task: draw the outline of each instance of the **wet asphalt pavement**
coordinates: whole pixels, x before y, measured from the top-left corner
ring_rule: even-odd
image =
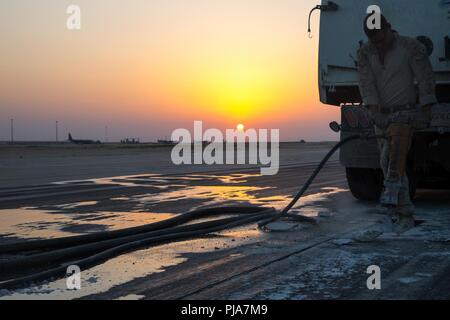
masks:
[[[21,290],[0,292],[1,299],[204,299],[404,299],[417,298],[450,299],[450,192],[420,190],[416,199],[418,226],[401,235],[387,232],[372,241],[363,243],[351,240],[357,233],[372,228],[381,216],[375,209],[375,203],[366,203],[355,200],[348,191],[344,169],[336,162],[332,162],[324,170],[293,212],[317,219],[317,225],[302,223],[294,225],[292,231],[263,233],[254,225],[234,229],[200,238],[140,250],[120,256],[88,270],[82,270],[82,289],[77,291],[67,290],[65,279],[52,281]],[[118,229],[155,222],[192,209],[207,206],[251,203],[282,208],[305,181],[314,168],[314,164],[284,165],[277,176],[262,176],[255,169],[186,174],[146,174],[45,184],[41,186],[6,188],[0,189],[0,242],[4,243],[39,238],[51,238]],[[367,289],[368,267],[373,265],[381,267],[381,290]]]

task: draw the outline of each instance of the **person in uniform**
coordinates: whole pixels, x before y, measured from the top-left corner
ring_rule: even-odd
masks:
[[[386,139],[379,139],[378,144],[381,156],[381,166],[384,176],[384,190],[380,200],[382,207],[386,208],[391,217],[397,232],[402,232],[414,226],[414,208],[410,196],[409,181],[406,172],[407,155],[410,148],[413,134],[419,123],[418,119],[431,119],[431,106],[436,104],[434,73],[425,46],[416,39],[399,35],[382,14],[380,18],[381,22],[380,28],[370,28],[368,23],[372,15],[368,15],[364,22],[364,30],[369,40],[359,49],[358,58],[359,88],[362,98],[363,104],[368,110],[374,126],[376,135],[384,136]]]

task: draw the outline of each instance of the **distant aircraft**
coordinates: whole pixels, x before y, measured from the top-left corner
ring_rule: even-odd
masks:
[[[75,144],[98,144],[102,143],[100,141],[88,140],[83,140],[73,139],[71,133],[69,133],[68,137],[69,141]]]
[[[164,140],[166,139],[162,140],[164,139],[159,139],[157,140],[158,144],[164,144],[171,145],[175,144],[175,142],[170,140]]]

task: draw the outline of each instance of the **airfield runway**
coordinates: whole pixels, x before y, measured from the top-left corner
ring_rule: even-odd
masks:
[[[450,299],[450,192],[419,190],[416,202],[418,226],[401,235],[386,233],[370,243],[353,241],[354,236],[373,227],[380,218],[374,203],[366,203],[355,200],[348,190],[344,170],[334,158],[323,171],[293,212],[316,218],[317,224],[298,223],[291,231],[263,233],[254,225],[209,235],[205,237],[138,250],[115,258],[88,270],[82,270],[82,290],[67,290],[64,279],[39,284],[30,288],[12,291],[0,290],[0,299],[295,299]],[[250,203],[282,208],[305,181],[331,144],[293,145],[281,147],[281,170],[276,176],[260,176],[258,168],[242,167],[179,167],[167,166],[168,149],[120,151],[92,149],[48,152],[43,150],[16,149],[5,153],[0,160],[0,172],[3,179],[0,186],[0,243],[36,238],[60,237],[122,228],[150,223],[203,206]],[[368,290],[367,285],[367,268],[373,265],[381,267],[381,290]],[[34,165],[31,170],[24,162]]]

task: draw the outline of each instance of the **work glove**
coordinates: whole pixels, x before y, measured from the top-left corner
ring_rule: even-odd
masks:
[[[386,128],[387,126],[387,117],[379,112],[379,107],[376,105],[371,105],[367,106],[367,110],[368,109],[372,124],[380,128]]]

